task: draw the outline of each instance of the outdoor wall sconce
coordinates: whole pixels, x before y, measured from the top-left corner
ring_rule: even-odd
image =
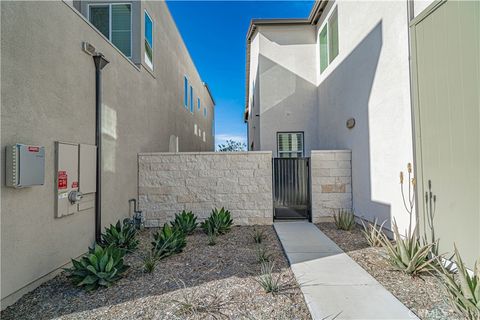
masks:
[[[347,120],[346,122],[346,126],[349,130],[350,129],[354,128],[355,124],[355,119],[353,118],[351,118]]]

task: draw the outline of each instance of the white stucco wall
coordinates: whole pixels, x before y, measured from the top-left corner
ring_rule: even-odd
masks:
[[[412,161],[412,141],[408,49],[407,1],[369,2],[338,1],[330,3],[318,23],[317,38],[326,18],[334,7],[338,8],[339,40],[339,54],[323,73],[318,75],[318,100],[319,104],[318,129],[318,137],[319,149],[351,149],[352,155],[353,206],[357,216],[372,220],[376,217],[381,221],[385,219],[390,220],[394,217],[403,229],[408,223],[408,216],[403,206],[399,186],[399,171],[405,168],[407,163]],[[356,121],[356,126],[352,129],[346,129],[346,120],[353,117]]]
[[[260,104],[260,125],[261,129],[260,140],[261,150],[271,150],[274,156],[277,156],[276,133],[284,131],[304,131],[305,156],[309,156],[311,150],[317,148],[316,129],[317,106],[316,85],[316,73],[314,65],[316,48],[315,31],[314,27],[309,25],[294,25],[290,26],[258,26],[259,47],[258,54],[259,81],[257,85],[259,98],[255,99]]]

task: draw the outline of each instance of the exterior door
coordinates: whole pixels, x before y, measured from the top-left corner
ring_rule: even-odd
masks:
[[[274,218],[277,220],[311,219],[310,192],[310,181],[309,158],[275,158],[273,159],[274,203]]]
[[[417,167],[418,202],[421,236],[428,227],[425,208],[426,196],[430,183],[432,194],[436,196],[436,207],[434,221],[436,237],[440,238],[440,252],[452,252],[455,243],[469,267],[473,267],[474,260],[480,257],[480,134],[479,128],[480,88],[480,1],[446,1],[433,5],[411,23],[413,60],[412,68],[414,100],[416,161]]]

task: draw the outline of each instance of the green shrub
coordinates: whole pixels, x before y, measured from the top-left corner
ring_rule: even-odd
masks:
[[[181,230],[184,234],[189,235],[193,233],[199,223],[196,222],[197,218],[191,211],[187,213],[184,209],[180,214],[175,214],[175,219],[171,224],[172,227]]]
[[[454,273],[450,272],[440,261],[436,266],[437,271],[442,281],[442,283],[447,293],[448,300],[455,311],[465,318],[471,320],[480,319],[480,259],[476,261],[473,272],[471,275],[465,266],[465,265],[455,245],[455,260],[457,268]]]
[[[213,233],[217,235],[220,234],[224,234],[228,232],[233,224],[233,220],[231,218],[230,212],[222,207],[220,210],[216,209],[212,210],[211,214],[201,225],[202,228],[207,235]]]
[[[377,220],[376,217],[373,224],[369,223],[366,226],[362,220],[363,229],[362,232],[369,245],[372,247],[381,247],[382,245],[382,233],[383,227],[386,222],[386,220],[380,225],[377,224]]]
[[[274,264],[274,263],[266,261],[261,263],[261,275],[256,279],[259,284],[260,284],[266,293],[272,293],[274,294],[279,292],[280,290],[280,275],[279,275],[275,278],[273,274]]]
[[[262,243],[263,239],[265,238],[265,234],[263,230],[259,230],[255,228],[254,229],[252,235],[252,237],[255,243],[258,244]]]
[[[152,252],[148,252],[145,256],[143,260],[143,268],[145,273],[151,273],[155,270],[158,259],[158,257]]]
[[[399,232],[396,222],[394,220],[393,229],[395,237],[395,243],[392,243],[385,234],[382,234],[381,239],[382,244],[386,249],[388,256],[388,258],[393,267],[400,271],[413,276],[418,275],[423,272],[427,272],[433,270],[434,258],[430,259],[429,256],[433,244],[421,245],[414,232],[406,237],[402,237]]]
[[[99,286],[108,287],[121,278],[123,274],[128,268],[128,266],[123,264],[123,259],[125,251],[114,246],[103,248],[97,244],[94,247],[89,249],[89,253],[78,261],[72,258],[73,267],[65,270],[70,274],[68,276],[75,285],[82,287],[89,291],[97,289]]]
[[[350,230],[354,227],[355,223],[355,217],[353,211],[343,209],[339,209],[337,213],[334,214],[334,221],[337,228],[343,230],[349,231]]]
[[[265,247],[266,246],[261,245],[257,245],[256,248],[256,252],[257,262],[260,263],[269,262],[272,256]]]
[[[209,233],[208,236],[208,240],[207,244],[210,246],[212,246],[216,245],[216,239],[217,237],[215,233]]]
[[[152,253],[159,259],[164,258],[173,254],[181,252],[186,245],[185,234],[181,230],[175,229],[168,225],[169,224],[164,224],[163,228],[159,231],[158,231],[153,235],[154,239],[152,243]]]
[[[116,226],[112,225],[111,224],[109,228],[105,228],[105,233],[101,234],[102,241],[102,245],[105,247],[113,245],[120,249],[124,249],[130,251],[135,250],[137,247],[139,242],[136,238],[137,232],[133,224],[131,224],[129,219],[123,219],[123,227],[120,222],[121,221],[117,221]]]

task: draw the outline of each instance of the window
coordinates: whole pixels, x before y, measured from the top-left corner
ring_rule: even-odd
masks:
[[[292,133],[277,133],[277,143],[278,157],[283,158],[296,158],[304,156],[303,144],[303,132],[294,132]]]
[[[201,103],[200,98],[197,98],[197,105],[199,111],[201,108]]]
[[[184,76],[184,105],[188,110],[188,80],[186,76]]]
[[[91,4],[89,7],[89,21],[125,55],[130,58],[131,56],[131,37],[132,33],[131,26],[131,4]]]
[[[322,73],[333,60],[338,56],[339,50],[338,24],[338,17],[337,10],[336,8],[330,16],[327,23],[324,25],[319,35],[320,66],[320,72]]]
[[[194,124],[194,134],[197,135],[197,124]]]
[[[144,16],[145,20],[145,35],[144,33],[145,39],[145,62],[149,67],[153,69],[153,22],[149,15],[148,14],[146,10]]]
[[[193,101],[194,101],[193,92],[193,88],[194,87],[190,86],[190,112],[192,112],[193,114],[194,110],[194,106]]]
[[[203,142],[207,142],[206,141],[205,131],[202,132],[203,136]]]
[[[203,114],[206,119],[207,116],[207,111],[206,107],[204,107]]]

